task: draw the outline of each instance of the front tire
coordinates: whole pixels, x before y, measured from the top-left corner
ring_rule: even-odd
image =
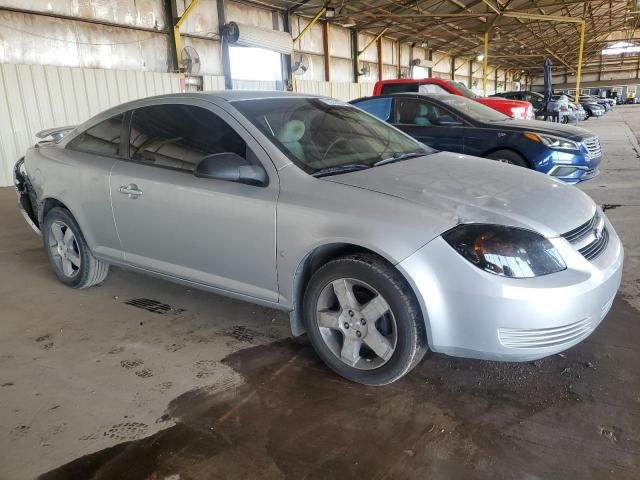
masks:
[[[383,385],[391,383],[408,373],[423,357],[427,350],[425,327],[415,295],[397,270],[379,257],[368,254],[354,254],[328,262],[313,274],[305,292],[303,307],[306,329],[312,345],[319,356],[330,369],[349,380],[366,385]]]
[[[45,250],[52,269],[59,280],[66,285],[73,288],[85,288],[99,284],[105,279],[108,273],[109,264],[95,258],[91,252],[77,223],[69,211],[63,208],[55,207],[48,212],[44,220],[42,230]]]
[[[510,164],[526,168],[530,168],[526,160],[516,152],[509,150],[498,150],[493,152],[486,156],[486,158],[498,161],[504,163]]]

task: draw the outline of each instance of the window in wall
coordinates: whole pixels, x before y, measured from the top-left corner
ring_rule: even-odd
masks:
[[[282,81],[282,72],[281,57],[280,53],[265,49],[260,48],[231,46],[229,49],[231,73],[232,80],[259,81],[277,82]]]
[[[120,143],[123,114],[121,114],[110,118],[88,129],[73,139],[66,147],[69,149],[97,155],[112,156],[118,155]]]
[[[145,107],[135,110],[132,117],[130,135],[129,155],[131,159],[152,165],[192,172],[197,164],[205,157],[217,153],[233,152],[245,158],[247,153],[246,143],[228,124],[213,113],[200,107],[172,104]]]

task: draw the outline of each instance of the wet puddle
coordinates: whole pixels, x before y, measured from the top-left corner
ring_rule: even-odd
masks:
[[[187,392],[171,402],[163,418],[173,418],[176,424],[149,437],[121,444],[73,461],[40,477],[44,479],[220,479],[320,479],[485,478],[489,479],[562,478],[636,478],[640,467],[640,402],[639,351],[630,345],[638,340],[638,333],[628,334],[623,325],[634,323],[638,313],[625,302],[618,299],[607,322],[586,342],[560,356],[523,364],[474,361],[430,355],[407,377],[387,387],[366,387],[344,381],[326,369],[304,340],[290,340],[244,349],[226,358],[224,362],[244,377],[245,385],[220,391],[216,386]],[[626,381],[624,392],[620,389],[621,375]],[[611,355],[621,350],[626,356]],[[630,346],[618,345],[626,339]]]

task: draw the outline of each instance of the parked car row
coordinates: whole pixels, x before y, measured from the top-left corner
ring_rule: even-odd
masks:
[[[458,95],[440,94],[403,93],[377,96],[355,100],[351,103],[402,130],[426,145],[441,150],[487,158],[536,170],[559,179],[567,183],[576,183],[588,180],[597,175],[602,156],[599,140],[597,136],[581,128],[553,123],[527,120],[516,120],[472,100]]]
[[[453,356],[526,362],[562,351],[586,339],[607,315],[620,284],[624,247],[604,212],[583,192],[558,180],[580,181],[601,161],[597,138],[582,129],[512,119],[472,99],[450,94],[386,94],[353,102],[374,114],[332,98],[274,92],[231,91],[166,95],[134,101],[109,109],[75,128],[48,129],[15,165],[14,180],[24,218],[43,238],[43,246],[55,276],[67,287],[84,288],[104,282],[111,264],[289,312],[293,335],[307,334],[311,344],[329,368],[355,382],[374,385],[391,383],[412,370],[428,349]],[[523,166],[535,168],[552,175],[544,175]],[[491,161],[466,154],[486,155]]]

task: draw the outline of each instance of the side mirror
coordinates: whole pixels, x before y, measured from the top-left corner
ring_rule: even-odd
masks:
[[[441,126],[464,126],[463,122],[452,117],[447,115],[439,116],[435,123],[436,125]]]
[[[194,173],[196,177],[222,180],[252,185],[263,186],[267,184],[267,175],[264,169],[260,166],[252,163],[235,153],[227,152],[223,153],[214,154],[204,157],[196,166]]]

